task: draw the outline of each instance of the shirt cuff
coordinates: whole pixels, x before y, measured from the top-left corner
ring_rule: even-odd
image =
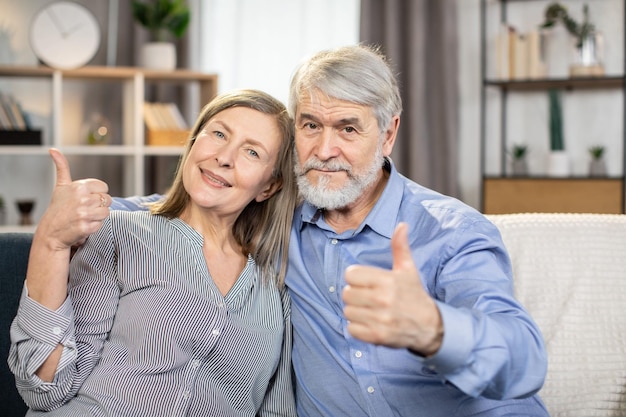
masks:
[[[471,315],[466,312],[437,301],[435,301],[442,317],[444,333],[441,348],[433,355],[424,359],[424,364],[430,369],[442,375],[456,373],[463,367],[467,365],[474,345],[473,338],[473,327]]]
[[[28,290],[25,283],[24,285],[17,317],[17,321],[20,328],[32,339],[44,344],[55,346],[64,341],[70,336],[71,326],[73,318],[73,310],[69,296],[57,310],[51,310],[37,302],[28,296]]]

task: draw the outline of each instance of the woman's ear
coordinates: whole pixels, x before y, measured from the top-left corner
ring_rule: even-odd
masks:
[[[273,180],[268,186],[268,187],[259,194],[255,199],[256,201],[260,203],[268,199],[282,188],[282,180]]]

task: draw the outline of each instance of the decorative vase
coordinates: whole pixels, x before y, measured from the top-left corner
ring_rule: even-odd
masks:
[[[569,158],[568,154],[564,151],[550,151],[548,158],[548,175],[554,177],[566,177],[570,175],[570,171]]]
[[[602,34],[599,32],[591,32],[581,40],[580,44],[576,46],[576,57],[575,61],[570,67],[570,77],[576,77],[599,76],[604,76],[603,56],[604,44]]]
[[[145,68],[156,70],[171,71],[176,68],[176,51],[174,43],[170,42],[149,42],[142,45],[140,58],[141,66]]]
[[[518,158],[512,160],[512,174],[515,176],[524,176],[528,174],[528,167],[526,158]]]
[[[109,143],[111,136],[111,129],[109,120],[98,112],[92,114],[89,120],[84,127],[84,136],[88,145],[105,145]]]
[[[589,175],[592,177],[601,177],[606,176],[606,164],[603,158],[594,158],[590,160],[589,169]]]
[[[20,225],[24,226],[33,225],[34,223],[32,216],[32,212],[34,208],[35,204],[35,200],[27,199],[17,200],[16,205],[20,214]]]

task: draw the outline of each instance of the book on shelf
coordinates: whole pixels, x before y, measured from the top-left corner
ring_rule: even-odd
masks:
[[[175,103],[144,102],[144,120],[148,130],[188,130],[188,126],[183,117],[178,107]]]
[[[176,104],[172,103],[144,102],[144,106],[143,110],[144,116],[144,121],[147,129],[146,142],[149,145],[164,146],[179,146],[183,145],[189,131],[189,127]]]
[[[28,119],[17,100],[11,95],[3,93],[0,93],[0,129],[7,130],[29,130],[30,126],[28,122]]]
[[[544,48],[542,34],[537,30],[531,30],[524,33],[519,31],[514,27],[508,24],[504,23],[500,27],[496,39],[495,67],[496,73],[496,78],[503,80],[517,80],[542,78],[546,76],[546,64],[544,60]]]

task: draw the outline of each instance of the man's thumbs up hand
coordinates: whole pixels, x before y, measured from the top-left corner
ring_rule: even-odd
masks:
[[[346,287],[343,292],[343,299],[345,303],[344,314],[349,322],[348,330],[354,337],[367,342],[397,348],[408,348],[424,356],[432,355],[438,350],[443,339],[443,325],[439,311],[434,301],[423,287],[408,242],[406,224],[402,223],[397,226],[391,241],[391,248],[393,260],[392,270],[384,270],[379,268],[361,265],[354,265],[347,268],[345,272]]]
[[[64,250],[75,245],[82,244],[87,237],[99,229],[103,221],[108,215],[111,198],[108,194],[108,186],[105,182],[95,179],[88,179],[72,181],[69,165],[64,155],[59,150],[52,148],[49,152],[56,167],[56,173],[57,177],[50,204],[40,221],[37,228],[37,233],[42,235],[56,250]]]

